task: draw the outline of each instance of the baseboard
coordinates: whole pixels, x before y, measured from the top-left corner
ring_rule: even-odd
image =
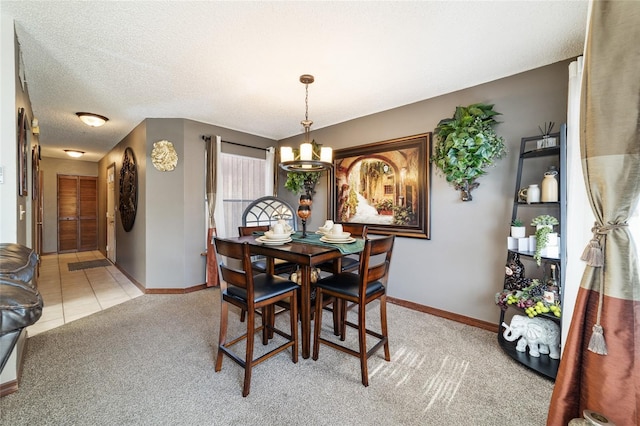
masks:
[[[147,288],[143,285],[137,281],[124,270],[120,268],[118,264],[113,264],[121,272],[145,294],[184,294],[205,289],[207,288],[206,283],[194,286],[187,288]]]
[[[18,380],[14,380],[4,383],[0,384],[0,398],[15,392],[18,390]]]
[[[497,323],[491,323],[462,315],[446,311],[431,307],[408,301],[391,297],[387,297],[387,301],[390,303],[411,309],[417,311],[426,313],[461,323],[480,328],[496,333],[498,332],[498,327]]]
[[[0,397],[3,397],[7,395],[18,391],[20,378],[21,378],[24,359],[26,353],[26,349],[28,338],[28,334],[25,327],[20,333],[20,336],[13,349],[9,359],[3,370],[0,374]]]
[[[206,284],[202,284],[187,288],[158,288],[146,289],[144,290],[145,294],[184,294],[206,289],[207,288]]]

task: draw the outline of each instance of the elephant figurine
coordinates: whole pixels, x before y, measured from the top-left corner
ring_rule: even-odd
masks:
[[[526,347],[529,346],[529,356],[538,357],[542,354],[548,354],[551,359],[560,359],[560,330],[558,324],[551,320],[538,317],[530,318],[520,315],[514,315],[509,326],[503,321],[502,325],[505,329],[502,336],[508,341],[512,342],[520,338],[516,346],[516,350],[520,352],[526,352]]]

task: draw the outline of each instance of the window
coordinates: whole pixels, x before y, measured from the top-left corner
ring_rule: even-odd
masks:
[[[224,178],[222,182],[223,189],[222,194],[225,228],[227,236],[236,236],[238,227],[242,225],[242,213],[249,204],[256,199],[269,194],[265,194],[266,159],[262,159],[225,153],[221,153],[222,170]]]

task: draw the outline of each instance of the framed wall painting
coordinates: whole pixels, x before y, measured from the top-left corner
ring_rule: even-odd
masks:
[[[28,162],[28,156],[29,152],[27,144],[27,132],[28,128],[27,121],[26,112],[24,108],[19,108],[18,113],[17,145],[18,163],[18,192],[19,196],[28,196],[28,176],[27,172]]]
[[[366,224],[371,234],[391,234],[407,237],[430,239],[430,170],[431,132],[338,150],[334,151],[334,161],[333,178],[336,185],[332,185],[331,203],[334,221]]]

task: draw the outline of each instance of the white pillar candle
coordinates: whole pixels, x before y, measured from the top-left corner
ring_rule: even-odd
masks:
[[[328,147],[322,147],[321,150],[321,161],[331,163],[332,161],[332,148]]]
[[[304,143],[300,145],[300,159],[304,161],[308,161],[313,159],[312,154],[312,144],[308,143]]]
[[[281,147],[280,149],[280,153],[281,161],[284,162],[293,161],[294,159],[293,149],[290,147]]]

